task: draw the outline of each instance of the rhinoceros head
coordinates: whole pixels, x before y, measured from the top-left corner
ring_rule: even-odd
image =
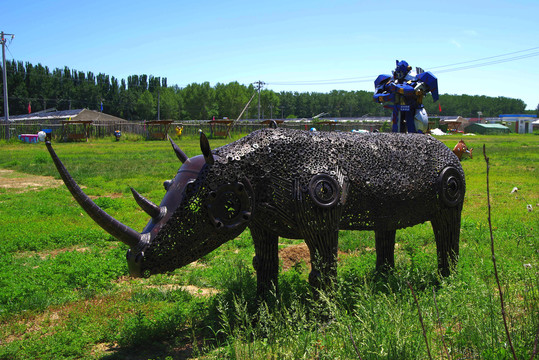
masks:
[[[200,145],[203,154],[190,158],[170,139],[173,148],[182,165],[173,180],[165,181],[164,186],[167,191],[159,206],[150,201],[131,188],[134,197],[139,206],[152,217],[140,233],[116,220],[97,205],[81,190],[57,156],[49,141],[46,145],[57,168],[64,182],[74,197],[95,222],[117,239],[128,245],[127,259],[130,272],[133,276],[148,276],[152,274],[166,272],[187,265],[212,251],[222,244],[243,232],[250,220],[254,205],[254,197],[252,188],[247,178],[230,180],[225,177],[216,177],[216,168],[223,165],[216,163],[205,134],[201,134]]]

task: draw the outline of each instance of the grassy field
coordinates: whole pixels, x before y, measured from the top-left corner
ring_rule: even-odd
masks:
[[[396,269],[384,279],[376,275],[373,232],[340,232],[338,283],[333,293],[320,295],[316,302],[307,281],[309,262],[302,241],[281,239],[280,293],[271,306],[256,303],[256,281],[251,262],[255,251],[248,231],[195,263],[168,274],[144,279],[129,278],[125,256],[127,248],[99,228],[80,208],[61,181],[43,144],[0,143],[0,350],[0,359],[189,359],[356,359],[428,359],[428,348],[435,359],[512,359],[512,355],[506,338],[491,256],[486,191],[486,165],[481,152],[484,143],[490,160],[490,185],[493,233],[498,267],[510,333],[518,359],[531,359],[539,327],[539,135],[466,136],[467,145],[474,148],[474,158],[461,162],[466,174],[467,190],[462,219],[460,257],[456,274],[444,279],[437,278],[435,247],[430,223],[397,231]],[[141,231],[148,219],[131,197],[129,185],[157,204],[164,194],[163,181],[172,178],[180,165],[168,142],[125,141],[116,142],[112,138],[81,143],[54,143],[55,150],[75,179],[95,202],[118,220]],[[189,157],[200,153],[197,138],[176,141]],[[427,340],[424,339],[417,306],[408,284],[412,286],[420,307]],[[439,139],[452,148],[461,137],[446,136]],[[209,140],[213,148],[226,144],[226,140]]]

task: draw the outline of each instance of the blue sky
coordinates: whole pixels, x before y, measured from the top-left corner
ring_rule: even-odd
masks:
[[[379,74],[392,72],[397,58],[431,71],[438,78],[440,93],[497,96],[523,99],[529,109],[535,109],[539,103],[539,24],[539,0],[489,1],[321,1],[315,0],[281,1],[156,1],[152,2],[97,0],[92,2],[3,0],[1,31],[15,34],[15,39],[7,41],[6,58],[47,66],[51,69],[67,66],[78,71],[102,73],[121,79],[134,74],[167,77],[169,85],[184,86],[194,82],[227,83],[232,81],[247,84],[260,80],[267,83],[266,88],[277,91],[328,92],[335,89],[372,91],[374,78]]]

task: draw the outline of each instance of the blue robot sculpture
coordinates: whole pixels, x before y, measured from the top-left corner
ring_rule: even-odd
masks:
[[[374,101],[380,103],[392,102],[392,105],[384,105],[384,107],[393,109],[392,118],[392,132],[424,133],[428,128],[428,117],[426,112],[422,103],[424,96],[430,92],[435,103],[439,99],[438,90],[437,79],[432,73],[419,68],[414,72],[407,62],[396,60],[396,68],[392,76],[383,74],[378,76],[375,81],[375,86]]]

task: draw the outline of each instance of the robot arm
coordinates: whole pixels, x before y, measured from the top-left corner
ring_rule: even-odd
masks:
[[[390,102],[394,101],[395,95],[393,91],[389,91],[388,87],[393,83],[391,82],[392,76],[383,74],[378,76],[375,81],[375,90],[374,94],[373,99],[376,103]]]
[[[438,90],[437,79],[433,74],[428,71],[418,74],[416,77],[419,81],[418,85],[421,85],[420,91],[421,90],[426,93],[430,91],[432,93],[433,101],[436,102],[439,98]]]
[[[375,88],[374,101],[379,103],[391,101],[394,101],[396,93],[406,96],[412,96],[415,94],[416,90],[412,84],[413,83],[405,83],[401,84],[395,83],[393,77],[386,75],[379,75],[375,81]]]
[[[382,74],[377,77],[374,82],[375,86],[375,89],[378,90],[378,89],[383,87],[384,86],[389,82],[390,82],[392,77],[390,75]]]

